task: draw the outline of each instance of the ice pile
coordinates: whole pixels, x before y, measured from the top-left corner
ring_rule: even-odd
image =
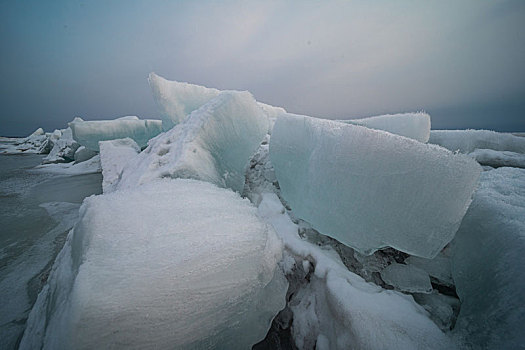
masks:
[[[294,282],[290,285],[288,306],[281,314],[281,322],[288,320],[294,342],[299,349],[455,349],[450,340],[429,318],[427,312],[410,297],[394,291],[386,290],[365,281],[345,267],[335,252],[308,242],[299,237],[297,225],[293,223],[276,195],[265,193],[259,207],[259,214],[272,225],[283,240],[288,254],[284,260],[289,280]],[[286,315],[291,312],[293,317]]]
[[[52,148],[48,155],[42,160],[44,164],[52,163],[56,163],[69,162],[74,161],[75,154],[80,145],[74,140],[71,128],[68,128],[62,131],[57,129],[50,137],[48,142],[52,144]]]
[[[118,139],[129,137],[135,141],[141,148],[147,145],[147,141],[159,134],[162,130],[162,124],[160,120],[152,120],[148,119],[142,120],[135,116],[116,118],[115,120],[85,121],[80,119],[76,119],[68,125],[72,128],[74,140],[83,146],[93,151],[99,151],[99,141]]]
[[[419,112],[417,113],[403,113],[397,114],[376,116],[362,119],[340,120],[338,121],[345,123],[365,126],[372,129],[381,130],[414,139],[424,143],[429,142],[431,122],[430,117],[427,113]]]
[[[42,128],[39,128],[27,137],[23,138],[1,138],[7,142],[0,145],[1,153],[7,154],[30,153],[48,153],[45,150],[48,137]]]
[[[268,131],[268,119],[251,94],[247,92],[222,92],[218,96],[190,114],[185,121],[168,131],[151,140],[149,146],[138,156],[130,161],[123,169],[118,188],[131,188],[158,178],[191,178],[210,182],[222,187],[230,188],[242,194],[244,186],[246,169],[252,156]]]
[[[111,192],[120,179],[121,173],[124,166],[140,152],[140,148],[135,141],[129,138],[125,138],[123,139],[119,139],[99,142],[100,154],[100,158],[101,162],[103,179],[102,186],[104,193]]]
[[[283,248],[273,229],[258,218],[255,207],[232,191],[194,180],[168,179],[149,183],[131,191],[118,191],[86,199],[80,211],[80,220],[68,237],[66,245],[55,262],[48,284],[40,295],[29,317],[28,325],[20,349],[141,348],[206,348],[245,349],[264,338],[273,317],[284,306],[287,283],[277,266]]]
[[[525,322],[525,305],[523,298],[525,291],[525,257],[524,253],[525,249],[525,169],[500,168],[484,172],[480,179],[480,186],[453,242],[452,270],[457,292],[461,300],[461,307],[454,331],[467,346],[489,349],[519,349],[525,344],[525,334],[522,329]]]
[[[364,254],[370,254],[379,249],[388,246],[413,255],[429,258],[436,256],[453,238],[468,207],[481,169],[477,163],[464,155],[456,154],[437,146],[425,144],[408,138],[360,126],[289,114],[279,117],[273,130],[270,142],[270,156],[284,198],[293,209],[294,215],[308,222],[320,232],[332,237]]]
[[[154,73],[150,73],[148,80],[152,90],[154,99],[160,111],[162,122],[162,127],[164,131],[169,130],[176,125],[184,121],[189,114],[219,95],[221,91],[217,89],[181,82],[167,80],[159,76]],[[272,106],[258,102],[259,105],[271,120],[273,122],[278,115],[286,111],[282,108]]]

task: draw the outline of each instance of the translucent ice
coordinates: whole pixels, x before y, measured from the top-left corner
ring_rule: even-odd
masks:
[[[425,143],[429,140],[431,123],[429,114],[420,112],[418,113],[407,113],[388,115],[383,115],[360,119],[346,120],[339,120],[342,122],[352,124],[365,126],[374,129],[387,131],[391,133],[411,138],[419,141]]]
[[[296,216],[308,222],[319,232],[332,237],[364,254],[370,254],[382,247],[389,246],[412,255],[433,258],[454,236],[471,200],[481,169],[477,163],[465,155],[455,154],[445,149],[382,131],[326,120],[288,114],[277,119],[270,142],[270,158],[284,198],[289,204]]]
[[[429,143],[440,145],[452,151],[458,150],[463,153],[468,153],[472,152],[476,149],[490,149],[498,151],[508,151],[520,153],[525,153],[525,138],[506,133],[502,133],[486,130],[432,130],[430,136]]]
[[[217,89],[181,82],[167,80],[153,73],[149,73],[149,81],[153,94],[154,99],[160,111],[162,122],[162,127],[165,132],[180,123],[192,112],[219,95],[221,91]],[[271,106],[263,103],[258,104],[272,121],[279,114],[285,112],[283,108]]]
[[[231,190],[221,189],[209,183],[184,179],[152,182],[131,191],[117,191],[87,198],[80,211],[80,218],[54,265],[48,281],[30,314],[26,331],[19,349],[127,349],[131,348],[188,349],[247,349],[264,337],[274,316],[284,306],[287,284],[277,264],[281,257],[283,247],[274,230],[257,216],[256,208]]]
[[[128,137],[132,139],[141,147],[146,146],[148,140],[157,135],[162,131],[162,122],[159,120],[141,120],[136,117],[125,117],[113,120],[87,121],[74,121],[69,124],[73,132],[73,138],[81,145],[94,151],[99,151],[99,147],[98,142],[108,140],[119,139]]]
[[[93,157],[98,153],[96,152],[88,149],[83,146],[81,146],[75,151],[74,158],[75,162],[79,163],[87,160],[92,158]]]
[[[480,186],[453,242],[452,273],[461,302],[461,307],[454,331],[463,341],[474,348],[487,349],[519,349],[525,344],[525,334],[522,329],[525,322],[525,306],[523,299],[525,292],[525,213],[525,169],[509,168],[499,168],[494,170],[483,172],[480,179]]]
[[[251,94],[247,92],[223,92],[190,115],[184,122],[150,141],[149,145],[143,152],[124,167],[118,188],[131,188],[154,179],[167,177],[176,178],[192,178],[210,182],[222,187],[228,187],[242,194],[244,185],[246,169],[252,156],[258,148],[268,130],[268,119],[256,102]]]
[[[451,274],[450,256],[446,248],[446,252],[442,251],[437,256],[432,259],[429,259],[412,256],[408,257],[405,261],[406,264],[422,269],[428,273],[431,276],[438,280],[441,284],[448,285],[453,285],[454,283]]]
[[[103,178],[102,187],[104,193],[111,192],[119,180],[122,170],[126,164],[140,152],[140,148],[135,141],[129,138],[123,138],[125,139],[120,139],[104,141],[99,141],[100,157]]]
[[[432,293],[432,288],[429,276],[427,272],[412,265],[393,263],[381,271],[381,278],[388,284],[401,291],[415,293]]]

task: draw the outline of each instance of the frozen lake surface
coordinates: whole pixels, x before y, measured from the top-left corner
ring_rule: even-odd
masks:
[[[28,314],[32,307],[40,290],[46,281],[49,270],[57,254],[62,247],[67,233],[76,220],[80,204],[86,196],[101,193],[101,173],[71,176],[56,175],[31,169],[41,163],[42,156],[34,154],[24,155],[0,155],[0,294],[2,298],[0,305],[0,349],[15,349],[24,330]]]

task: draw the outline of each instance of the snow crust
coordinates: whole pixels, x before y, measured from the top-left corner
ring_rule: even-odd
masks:
[[[525,292],[525,257],[524,253],[525,249],[525,169],[503,167],[493,170],[483,172],[480,179],[480,186],[453,242],[452,272],[458,294],[461,300],[461,307],[454,331],[466,346],[470,346],[476,349],[517,349],[525,345],[525,334],[522,329],[525,322],[525,306],[523,299]]]
[[[445,149],[382,131],[326,120],[288,114],[279,117],[273,130],[270,142],[270,156],[283,197],[292,208],[295,216],[308,222],[319,232],[332,237],[366,255],[384,247],[389,246],[412,255],[429,258],[436,256],[453,238],[470,203],[481,169],[477,163],[465,155],[454,154]]]
[[[100,153],[100,157],[103,179],[102,186],[104,194],[105,193],[113,191],[120,178],[122,170],[126,164],[140,153],[140,148],[135,141],[129,138],[125,138],[123,139],[119,139],[99,142]]]
[[[184,121],[188,115],[219,95],[221,91],[217,89],[183,82],[171,81],[165,79],[152,72],[149,76],[148,80],[152,90],[153,96],[161,115],[163,131],[168,131],[176,125]],[[276,107],[262,103],[258,103],[264,112],[272,122],[270,125],[273,125],[273,122],[278,115],[285,112],[284,108]]]
[[[255,207],[232,191],[199,181],[183,179],[151,182],[131,191],[117,191],[87,198],[80,209],[80,220],[70,233],[65,246],[55,262],[47,284],[30,314],[26,331],[19,349],[124,348],[192,348],[220,349],[248,348],[265,336],[273,316],[284,306],[287,283],[276,263],[281,259],[283,246],[273,229],[258,218]]]
[[[509,151],[519,153],[525,153],[525,138],[506,133],[502,133],[486,130],[432,130],[430,136],[429,143],[436,144],[446,148],[452,151],[458,150],[463,153],[469,153],[479,149],[488,149],[498,151]]]
[[[260,216],[272,225],[285,244],[286,251],[292,256],[285,257],[283,264],[291,275],[296,271],[302,271],[304,275],[291,296],[290,307],[293,313],[292,333],[295,343],[299,349],[312,349],[323,347],[330,349],[451,349],[456,347],[450,340],[429,318],[428,313],[409,296],[368,283],[345,267],[335,252],[308,242],[298,236],[298,226],[293,223],[275,193],[263,193],[261,202],[258,209]]]
[[[244,187],[246,169],[252,156],[256,151],[268,130],[268,119],[256,102],[251,94],[247,92],[223,92],[216,97],[189,115],[185,122],[151,140],[148,147],[123,168],[121,179],[116,188],[131,188],[158,178],[192,178],[213,183],[221,187],[231,188],[241,194]]]
[[[162,130],[162,122],[158,120],[147,119],[141,120],[134,116],[124,117],[113,120],[87,121],[79,120],[75,120],[69,124],[72,130],[74,139],[81,145],[93,151],[99,151],[99,141],[103,141],[124,138],[128,137],[134,140],[141,148],[147,145],[148,140],[158,135]]]
[[[429,115],[427,113],[419,112],[417,113],[406,113],[382,115],[367,118],[347,120],[340,120],[340,122],[357,125],[365,126],[372,129],[383,130],[395,134],[411,138],[424,143],[428,142],[430,135],[431,120]]]

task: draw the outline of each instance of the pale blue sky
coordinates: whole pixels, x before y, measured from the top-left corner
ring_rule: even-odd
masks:
[[[64,127],[76,114],[87,119],[114,118],[125,115],[156,118],[157,113],[147,82],[147,75],[151,70],[166,78],[225,89],[249,90],[260,101],[284,107],[291,112],[329,118],[347,118],[394,112],[425,110],[431,114],[434,128],[486,128],[504,131],[525,131],[525,0],[467,1],[163,1],[11,1],[0,0],[1,75],[0,90],[0,135],[24,135],[41,126],[48,130]]]

